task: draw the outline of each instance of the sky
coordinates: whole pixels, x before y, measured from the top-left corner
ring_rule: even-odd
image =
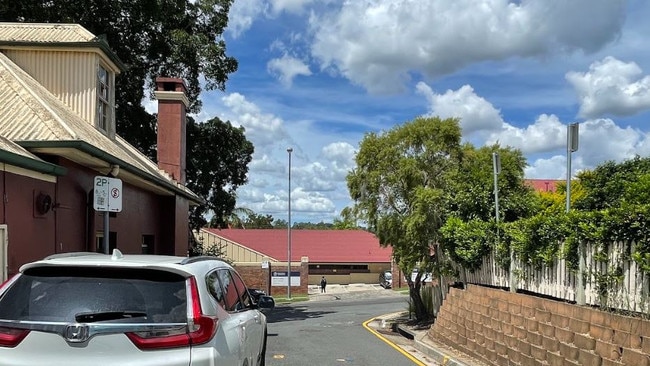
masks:
[[[344,178],[355,166],[355,154],[365,133],[386,131],[421,116],[459,117],[464,140],[478,147],[496,142],[522,150],[528,161],[525,178],[566,179],[566,125],[579,122],[579,150],[572,155],[572,175],[610,160],[621,161],[638,155],[650,156],[650,21],[650,0],[348,0],[235,0],[229,14],[229,25],[224,35],[228,54],[239,60],[239,71],[230,75],[225,91],[204,91],[201,95],[203,109],[196,117],[200,122],[216,117],[246,129],[246,136],[255,146],[246,184],[237,190],[237,205],[281,220],[288,220],[289,162],[287,149],[291,147],[291,222],[332,222],[351,201]]]

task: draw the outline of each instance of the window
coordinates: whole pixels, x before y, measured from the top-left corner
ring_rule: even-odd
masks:
[[[165,271],[98,267],[57,267],[38,267],[27,270],[5,294],[0,300],[0,319],[28,321],[47,321],[73,323],[92,319],[92,313],[115,312],[142,312],[144,316],[135,316],[123,319],[114,319],[119,322],[158,323],[185,323],[187,316],[186,283],[185,278],[177,274]]]
[[[224,292],[221,285],[219,278],[218,271],[213,271],[206,278],[208,290],[214,299],[225,309],[228,309],[224,300]]]
[[[96,247],[95,249],[97,253],[104,253],[104,232],[102,231],[98,231],[97,233],[96,231],[95,241]],[[115,232],[111,231],[109,235],[109,253],[112,253],[113,249],[117,249],[117,232]]]
[[[109,132],[111,125],[111,119],[112,115],[111,110],[111,75],[103,66],[99,65],[97,75],[97,123],[97,127],[104,131]]]
[[[154,235],[142,235],[141,253],[144,254],[153,254],[154,252]]]
[[[250,296],[243,281],[236,271],[232,271],[231,273],[236,289],[239,294],[242,308],[237,310],[249,308],[251,307],[252,303]]]

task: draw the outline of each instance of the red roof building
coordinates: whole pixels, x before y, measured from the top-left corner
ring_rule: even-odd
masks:
[[[291,262],[296,263],[307,260],[309,264],[309,283],[317,283],[321,275],[327,275],[330,283],[376,283],[381,272],[391,269],[392,251],[390,247],[383,248],[374,234],[361,230],[296,230],[291,230]],[[277,262],[286,262],[288,255],[288,231],[284,229],[225,229],[203,228],[199,236],[205,245],[215,245],[220,247],[228,259],[234,262],[261,262],[267,260],[275,266],[281,265]]]
[[[390,263],[392,252],[390,247],[382,248],[377,237],[373,234],[362,230],[291,230],[292,261],[300,261],[302,257],[308,257],[310,262],[329,263],[354,263],[383,262]],[[274,261],[286,261],[288,252],[288,231],[283,229],[204,229],[207,231],[258,252],[262,253]]]
[[[532,188],[537,192],[555,192],[557,189],[559,183],[563,183],[565,180],[541,179],[525,179],[524,183],[528,186]]]

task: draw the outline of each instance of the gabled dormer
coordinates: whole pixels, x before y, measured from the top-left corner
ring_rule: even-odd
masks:
[[[18,66],[29,74],[81,117],[110,138],[114,138],[116,130],[115,117],[115,77],[124,69],[124,65],[110,49],[107,43],[78,24],[70,24],[0,23],[0,51]]]

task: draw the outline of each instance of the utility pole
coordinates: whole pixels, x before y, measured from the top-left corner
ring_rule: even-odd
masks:
[[[287,262],[288,260],[287,271],[287,278],[288,282],[287,289],[287,297],[290,301],[291,297],[291,154],[293,150],[291,147],[287,148],[288,156],[288,233],[288,255]]]
[[[572,171],[571,164],[572,152],[578,151],[579,139],[579,123],[573,123],[567,126],[567,162],[566,185],[566,212],[569,213],[571,208],[571,181]],[[586,303],[584,276],[586,264],[585,263],[585,251],[584,244],[581,240],[578,244],[578,272],[576,278],[576,305],[585,305]]]

